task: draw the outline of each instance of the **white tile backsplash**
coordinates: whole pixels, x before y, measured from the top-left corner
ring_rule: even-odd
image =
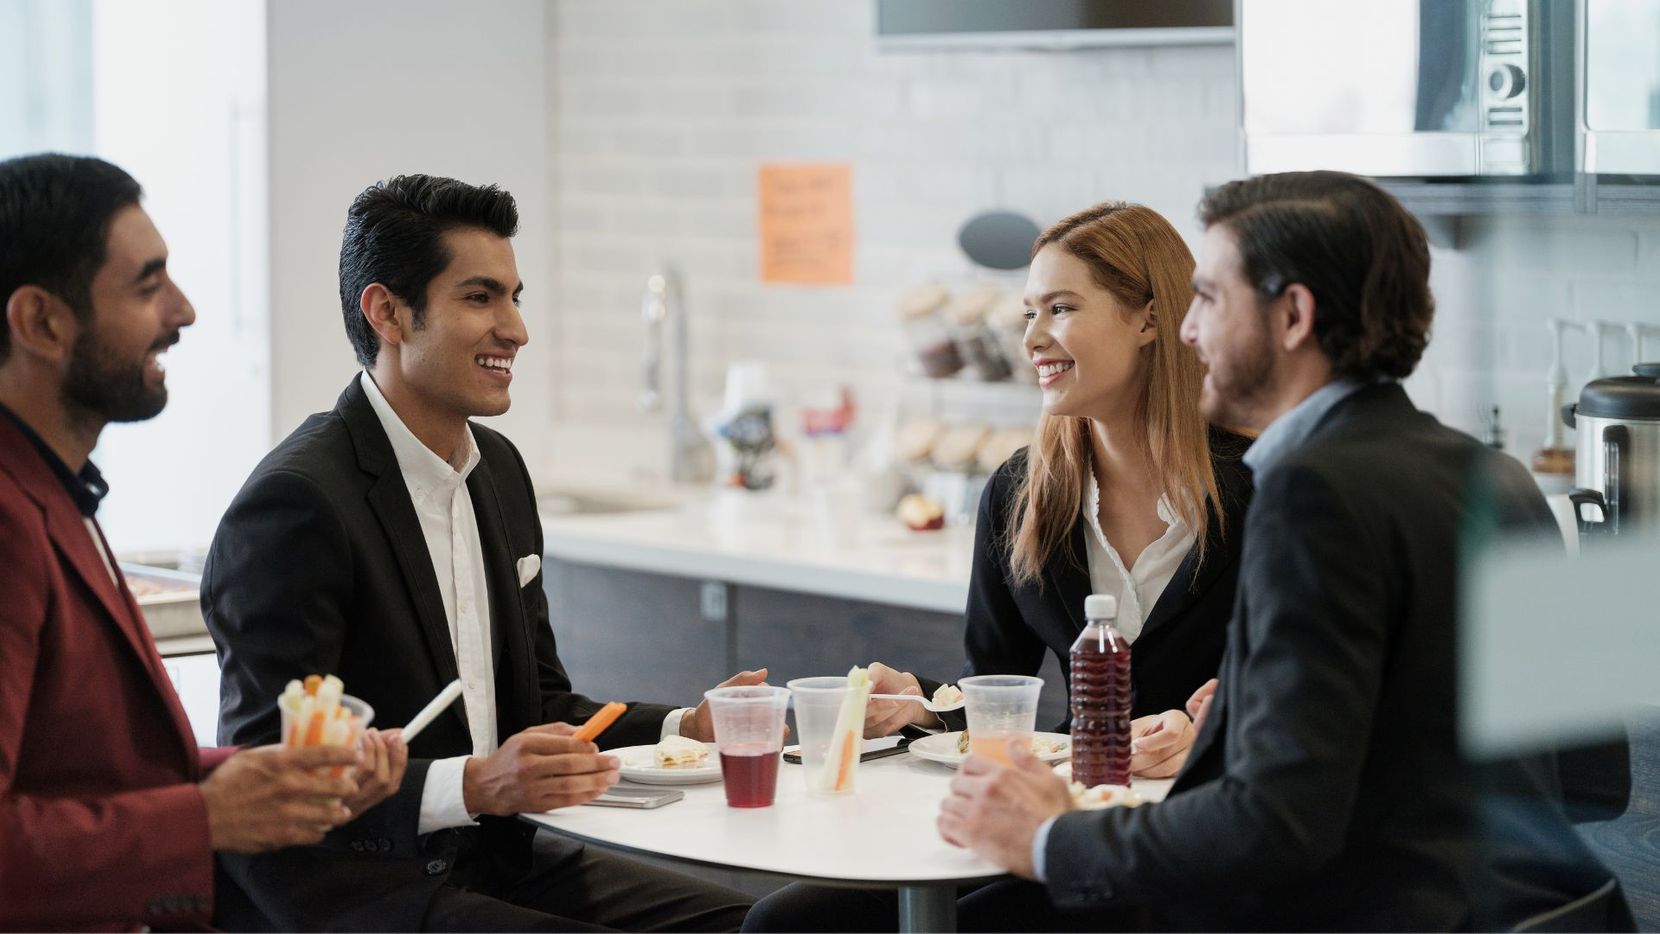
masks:
[[[639,304],[644,278],[664,261],[682,269],[693,322],[691,372],[697,410],[707,416],[718,401],[725,367],[740,358],[768,361],[786,398],[844,381],[854,387],[866,415],[916,396],[896,376],[905,349],[890,307],[900,289],[931,278],[956,283],[973,274],[954,245],[956,227],[980,209],[1005,208],[1027,212],[1041,225],[1102,199],[1132,199],[1161,211],[1196,245],[1194,209],[1204,187],[1235,176],[1237,90],[1232,49],[1220,46],[1100,49],[1057,52],[1005,50],[877,51],[871,2],[849,0],[555,0],[550,25],[555,280],[539,290],[556,326],[552,455],[565,471],[605,470],[610,477],[643,479],[663,473],[662,416],[636,412],[642,342]],[[1476,432],[1487,404],[1501,404],[1513,451],[1525,457],[1544,436],[1544,370],[1550,359],[1545,317],[1660,321],[1660,219],[1511,218],[1467,222],[1460,250],[1435,250],[1436,330],[1421,372],[1408,384],[1416,399],[1458,427]],[[762,162],[847,161],[853,165],[856,283],[843,289],[763,285],[757,281],[755,169]],[[1575,382],[1590,368],[1589,342],[1570,334],[1565,359]],[[1622,335],[1605,343],[1606,366],[1623,370],[1631,360]],[[1006,410],[1028,405],[1014,389]]]

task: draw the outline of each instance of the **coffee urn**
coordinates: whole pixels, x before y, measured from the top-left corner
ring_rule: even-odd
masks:
[[[1575,487],[1570,493],[1582,537],[1652,535],[1660,531],[1660,362],[1635,365],[1634,375],[1599,379],[1585,385],[1577,402],[1563,407],[1563,421],[1577,431]]]

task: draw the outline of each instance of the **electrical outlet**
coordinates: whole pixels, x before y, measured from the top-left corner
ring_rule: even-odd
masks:
[[[728,584],[717,581],[704,581],[701,587],[700,598],[700,613],[707,622],[725,622],[728,615]]]

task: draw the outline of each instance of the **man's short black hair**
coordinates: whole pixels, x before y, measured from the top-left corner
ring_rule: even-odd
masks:
[[[1338,375],[1364,380],[1405,378],[1414,370],[1428,342],[1435,307],[1429,284],[1431,258],[1423,226],[1392,195],[1366,179],[1346,173],[1319,171],[1267,175],[1226,183],[1201,203],[1198,216],[1206,228],[1220,223],[1235,234],[1245,276],[1264,301],[1278,297],[1293,283],[1303,284],[1316,298],[1315,337]]]
[[[22,156],[0,161],[0,363],[10,354],[10,335],[3,316],[4,305],[21,286],[35,285],[63,299],[84,323],[92,318],[91,281],[106,259],[106,245],[111,222],[120,209],[139,203],[143,188],[122,169],[94,157],[50,153]]]
[[[360,309],[360,296],[369,285],[379,283],[412,308],[415,328],[423,324],[428,285],[454,258],[441,237],[449,230],[468,227],[483,229],[507,239],[517,232],[518,216],[513,196],[493,185],[474,186],[454,179],[417,174],[400,176],[372,185],[358,196],[349,208],[340,255],[339,278],[344,325],[361,365],[371,366],[378,355],[379,339]]]

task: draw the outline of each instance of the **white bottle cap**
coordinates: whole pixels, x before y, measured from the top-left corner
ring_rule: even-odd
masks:
[[[1116,618],[1117,610],[1117,599],[1114,595],[1093,594],[1086,597],[1084,605],[1084,612],[1087,620],[1111,620]]]

